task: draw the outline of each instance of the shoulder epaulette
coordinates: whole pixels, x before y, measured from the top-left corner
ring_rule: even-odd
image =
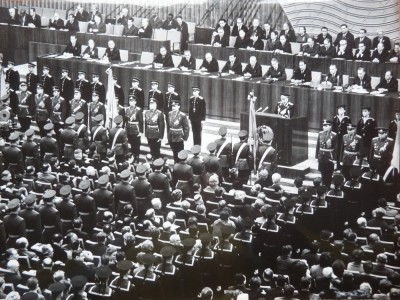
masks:
[[[177,92],[173,92],[174,95],[178,95],[178,93]]]
[[[141,91],[143,90],[139,87],[135,89],[139,90]]]
[[[99,85],[103,85],[103,83],[99,82],[98,83]]]
[[[161,93],[163,93],[161,91],[157,89],[156,92]]]
[[[46,76],[50,78],[53,76],[49,74]]]
[[[83,79],[82,81],[89,82],[87,79]]]
[[[80,99],[81,102],[85,103],[87,102],[83,99]]]
[[[325,132],[323,131],[318,132],[321,134]]]
[[[335,136],[338,134],[332,131],[331,134],[333,134]]]
[[[201,96],[197,97],[200,99],[205,99]]]
[[[393,141],[393,139],[389,137],[386,138],[390,141]]]
[[[117,84],[114,85],[118,88],[121,88],[121,86]]]
[[[356,134],[355,137],[361,138],[361,136]]]
[[[16,91],[16,93],[18,96],[21,92],[22,91]]]
[[[43,94],[43,97],[49,97],[49,95],[45,94]]]
[[[372,141],[377,140],[380,138],[378,137],[374,137],[372,140]]]
[[[182,112],[179,113],[183,116],[186,116],[186,114]]]
[[[29,91],[25,92],[29,95],[31,95],[33,94]]]
[[[71,78],[67,76],[65,79],[70,80],[71,80]]]
[[[294,103],[290,102],[288,102],[288,105],[292,105],[293,107]]]

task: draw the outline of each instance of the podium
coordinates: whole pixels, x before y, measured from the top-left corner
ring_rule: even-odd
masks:
[[[271,127],[274,133],[274,140],[272,145],[276,150],[280,152],[279,157],[278,164],[283,165],[292,166],[302,162],[308,159],[308,117],[295,117],[288,119],[275,114],[265,113],[256,113],[256,121],[257,127],[264,125]],[[249,112],[245,113],[241,113],[240,120],[240,130],[248,130],[249,126]]]

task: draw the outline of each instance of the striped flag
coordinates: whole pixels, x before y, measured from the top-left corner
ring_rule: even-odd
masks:
[[[250,104],[249,111],[249,124],[248,141],[250,145],[252,145],[254,165],[254,171],[256,171],[257,170],[256,165],[256,161],[257,141],[258,141],[257,134],[256,114],[255,107],[255,103],[256,97],[252,96],[249,100]]]
[[[118,112],[118,106],[117,102],[115,98],[115,93],[113,80],[113,76],[112,69],[110,68],[106,71],[108,74],[108,81],[106,97],[106,118],[105,127],[107,128],[111,128],[112,126],[114,117],[117,116]]]
[[[6,94],[7,92],[6,93],[5,80],[5,75],[3,71],[3,69],[0,65],[0,98]]]
[[[395,139],[395,143],[393,153],[393,159],[392,157],[391,165],[399,170],[400,170],[400,121],[396,121],[397,127],[397,131]]]

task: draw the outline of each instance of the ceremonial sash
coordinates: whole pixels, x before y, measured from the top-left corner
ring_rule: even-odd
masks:
[[[262,156],[260,160],[260,162],[258,168],[260,168],[261,167],[263,162],[268,154],[272,149],[273,149],[270,145],[265,151]]]
[[[227,145],[229,142],[228,140],[225,140],[223,144],[221,146],[216,156],[219,158],[219,157],[224,149]]]
[[[237,162],[239,158],[242,151],[247,144],[248,143],[243,143],[239,149],[236,157],[235,164]]]
[[[119,135],[122,131],[124,129],[120,128],[119,128],[114,137],[111,149],[113,149],[115,146],[117,139]]]

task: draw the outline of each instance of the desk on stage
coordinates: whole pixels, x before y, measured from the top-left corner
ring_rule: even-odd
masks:
[[[307,117],[295,117],[288,119],[275,114],[265,113],[256,113],[256,122],[257,126],[265,125],[270,126],[274,133],[274,140],[272,145],[276,150],[280,152],[278,164],[283,165],[292,166],[307,160],[308,156],[308,124]],[[249,113],[240,113],[240,130],[248,130],[249,126]]]

